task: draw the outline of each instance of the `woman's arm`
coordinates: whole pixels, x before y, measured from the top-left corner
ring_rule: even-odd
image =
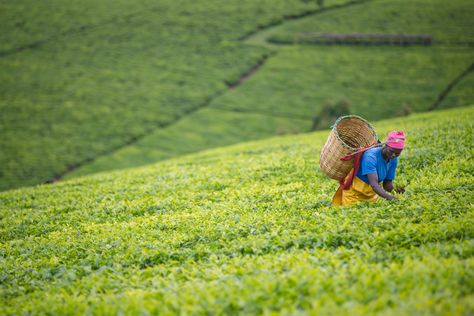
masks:
[[[375,192],[380,196],[388,200],[393,200],[397,199],[393,196],[384,191],[378,182],[378,178],[376,173],[369,173],[371,174],[367,174],[369,181],[369,183]]]

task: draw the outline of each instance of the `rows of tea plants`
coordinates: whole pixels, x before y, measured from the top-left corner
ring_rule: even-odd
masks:
[[[228,93],[212,102],[211,107],[250,112],[254,111],[263,113],[288,116],[297,115],[310,119],[319,114],[316,110],[326,103],[343,99],[348,99],[352,111],[370,120],[401,115],[404,107],[408,107],[413,111],[419,112],[428,110],[446,86],[474,62],[474,52],[469,48],[456,49],[429,47],[392,48],[356,47],[295,47],[282,48],[279,54],[268,61],[265,68],[252,81],[233,93]],[[474,98],[473,90],[464,85],[458,89],[464,91],[465,96],[458,105],[467,104]]]
[[[434,103],[433,105],[439,108],[443,108],[452,107],[457,105],[462,104],[468,100],[472,100],[473,96],[474,78],[474,72],[472,71],[468,73],[452,86],[448,86],[446,90],[445,89],[446,94],[443,99],[443,92],[440,96],[441,99]],[[474,62],[471,66],[471,68],[474,68]]]
[[[129,3],[120,1],[112,11],[105,0],[98,5],[87,2],[67,7],[53,1],[49,4],[56,9],[50,19],[35,13],[45,11],[45,4],[25,1],[3,4],[5,16],[12,17],[1,21],[9,32],[3,33],[6,50],[40,44],[0,59],[2,85],[0,104],[0,189],[48,181],[81,165],[86,165],[69,176],[146,164],[157,160],[221,145],[278,134],[292,133],[308,130],[313,119],[325,104],[348,99],[352,112],[374,119],[428,109],[450,82],[473,61],[470,48],[452,48],[447,42],[432,49],[317,49],[297,46],[275,50],[238,41],[263,26],[282,22],[282,17],[317,11],[316,1],[274,2],[226,2],[225,6],[207,0],[192,4],[170,1]],[[393,5],[397,5],[399,15],[418,22],[409,31],[418,33],[430,27],[446,35],[457,33],[468,43],[470,29],[461,0],[448,4],[437,2],[425,9],[416,3],[399,2],[381,7],[378,1],[341,6],[346,0],[325,1],[325,7],[340,7],[300,20],[281,24],[278,30],[302,31],[314,28],[314,19],[336,31],[345,25],[359,26],[366,10],[376,17],[364,30],[380,31],[380,20],[386,21],[385,28],[397,33],[400,27]],[[465,78],[439,107],[457,106],[471,103],[473,99],[470,78]],[[227,92],[227,87],[236,82],[242,73],[264,61],[262,68],[238,89]],[[32,9],[22,17],[27,2]],[[197,110],[203,107],[211,107],[217,111]],[[7,39],[10,33],[24,34]]]
[[[158,161],[203,150],[276,135],[294,134],[308,131],[311,127],[311,121],[302,117],[273,116],[265,114],[227,111],[208,107],[187,116],[167,128],[158,129],[134,144],[120,149],[109,155],[102,156],[90,163],[67,174],[64,178],[69,179],[82,175],[109,170],[128,168],[149,164]]]
[[[432,35],[434,45],[459,46],[472,46],[474,42],[474,30],[472,26],[472,17],[474,13],[474,8],[470,0],[455,0],[451,1],[435,0],[423,0],[419,1],[401,0],[394,1],[388,0],[370,1],[362,6],[352,6],[343,10],[324,12],[320,14],[296,20],[286,24],[270,37],[270,42],[283,43],[293,43],[297,42],[304,43],[304,37],[298,35],[317,33],[332,33],[349,34],[358,33],[379,34]]]
[[[69,177],[125,167],[138,166],[174,156],[251,139],[258,139],[264,136],[310,131],[312,120],[320,114],[319,110],[323,105],[341,100],[348,100],[351,111],[370,120],[428,110],[447,86],[473,62],[474,54],[471,49],[423,48],[376,48],[326,47],[317,49],[312,47],[289,47],[281,49],[277,55],[270,58],[254,77],[250,78],[238,89],[217,97],[209,104],[209,108],[198,111],[169,127],[157,130],[132,146],[128,146],[109,155],[103,157],[71,173]],[[470,75],[459,83],[447,96],[453,95],[440,103],[438,107],[449,107],[466,104],[474,99],[474,92],[470,83]]]
[[[204,0],[195,2],[170,0],[162,1],[83,1],[66,4],[60,0],[42,1],[23,0],[0,3],[0,25],[2,29],[0,55],[0,134],[0,189],[43,182],[66,171],[71,167],[88,161],[132,142],[153,130],[168,125],[192,111],[207,104],[210,99],[223,92],[244,73],[263,60],[270,53],[266,48],[248,46],[237,41],[262,26],[280,22],[286,15],[296,15],[319,10],[316,3],[297,0],[229,1]],[[328,1],[328,6],[345,2],[341,0]]]
[[[210,112],[206,110],[191,114],[183,122],[155,131],[137,143],[100,158],[71,173],[66,177],[71,177],[105,170],[142,165],[169,157],[244,140],[261,138],[270,134],[293,133],[311,128],[311,121],[320,115],[322,107],[345,100],[349,103],[351,112],[372,119],[402,115],[431,109],[435,103],[438,108],[470,104],[474,98],[469,77],[463,79],[445,96],[442,92],[473,63],[474,57],[471,48],[464,45],[469,42],[470,22],[461,10],[465,2],[459,1],[448,4],[439,1],[423,6],[418,3],[399,1],[384,6],[384,2],[365,2],[289,21],[255,34],[245,40],[246,44],[268,47],[274,51],[257,73],[237,89],[214,98],[209,105],[213,109],[231,112],[223,114],[217,111],[212,114],[214,118],[203,122],[202,117],[209,117]],[[411,33],[422,33],[431,28],[438,35],[442,33],[445,38],[454,33],[464,39],[454,46],[447,42],[433,47],[391,48],[377,47],[334,47],[270,46],[265,41],[281,34],[318,30],[319,20],[325,28],[337,31],[345,27],[352,31],[376,33],[384,31],[391,34],[402,32],[406,26]],[[401,23],[398,15],[417,23]],[[260,124],[254,124],[256,116],[262,120]],[[367,21],[367,27],[357,29]],[[445,24],[446,28],[441,28],[438,24]],[[437,101],[442,94],[443,100]]]
[[[337,183],[325,177],[318,168],[318,157],[329,131],[281,137],[206,151],[137,169],[100,174],[55,184],[0,193],[0,313],[6,315],[31,314],[64,314],[73,315],[96,314],[240,314],[461,315],[474,314],[474,278],[473,139],[474,105],[466,108],[438,111],[378,122],[374,125],[381,138],[392,129],[404,129],[408,137],[407,146],[401,155],[395,183],[406,187],[396,203],[384,201],[347,207],[328,206]]]
[[[0,36],[0,53],[12,53],[16,50],[55,39],[61,36],[65,36],[103,25],[107,23],[115,23],[119,20],[138,14],[157,7],[156,1],[150,0],[139,0],[131,2],[124,0],[113,1],[109,0],[92,1],[88,0],[66,3],[60,0],[39,1],[21,0],[19,1],[3,1],[0,5],[1,16],[0,25],[2,32]]]

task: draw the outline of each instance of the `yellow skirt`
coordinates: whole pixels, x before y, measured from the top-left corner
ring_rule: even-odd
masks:
[[[359,202],[374,202],[377,200],[378,196],[369,184],[365,183],[364,181],[359,178],[355,176],[351,185],[348,190],[343,190],[339,187],[332,200],[332,206],[347,205]]]

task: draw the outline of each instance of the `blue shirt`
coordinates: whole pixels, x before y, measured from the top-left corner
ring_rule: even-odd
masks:
[[[395,176],[396,169],[398,162],[398,157],[395,158],[387,162],[382,155],[382,147],[375,147],[377,148],[372,148],[363,153],[360,163],[360,166],[356,176],[362,180],[369,185],[369,180],[366,174],[376,173],[378,177],[378,182],[381,182],[385,180],[394,180]]]

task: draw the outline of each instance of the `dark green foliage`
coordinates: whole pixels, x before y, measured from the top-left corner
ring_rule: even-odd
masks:
[[[139,0],[135,1],[87,0],[66,5],[60,0],[42,2],[25,0],[0,3],[1,20],[0,49],[0,190],[53,180],[65,173],[70,176],[106,170],[131,167],[217,146],[269,136],[309,131],[314,115],[327,100],[338,100],[345,96],[352,101],[352,112],[372,120],[426,110],[449,83],[472,63],[472,7],[469,1],[367,1],[357,2],[342,0],[325,1],[323,12],[315,1],[225,1],[205,0],[196,2]],[[341,49],[270,45],[262,40],[269,34],[284,37],[303,32],[320,31],[331,32],[431,33],[436,37],[434,47],[399,48],[345,47]],[[438,107],[451,107],[473,103],[471,77],[465,77]],[[256,65],[263,64],[258,71],[235,89],[228,88]],[[271,24],[276,28],[258,31]],[[399,108],[408,103],[411,109]]]
[[[318,5],[320,8],[324,7],[324,0],[300,0],[306,3],[308,2],[315,1]]]
[[[246,34],[287,14],[297,14],[311,9],[315,6],[297,1],[226,1],[225,6],[220,1],[210,0],[194,2],[141,0],[134,2],[119,0],[83,1],[66,5],[62,0],[44,1],[16,1],[1,4],[0,89],[0,163],[1,169],[0,190],[8,188],[39,183],[61,174],[77,164],[83,164],[126,145],[160,127],[166,126],[189,113],[205,105],[214,97],[227,89],[227,82],[234,82],[268,53],[265,48],[247,46],[237,41]]]
[[[287,24],[270,37],[272,41],[292,43],[298,40],[298,34],[307,33],[364,34],[379,34],[398,35],[423,34],[433,36],[433,45],[452,46],[472,46],[474,42],[474,31],[472,19],[474,8],[471,2],[466,0],[454,0],[450,1],[440,0],[420,0],[416,1],[406,0],[380,0],[376,1],[370,1],[362,4],[349,6],[342,10],[333,11],[329,10],[316,15],[307,17]]]
[[[349,100],[344,98],[336,102],[330,102],[325,103],[317,115],[313,118],[313,124],[310,131],[314,131],[320,129],[326,129],[330,127],[334,123],[338,117],[345,115],[351,114],[351,109],[350,111],[351,104]]]
[[[399,116],[405,116],[410,115],[413,111],[412,107],[407,103],[403,103],[398,113],[396,114]]]

